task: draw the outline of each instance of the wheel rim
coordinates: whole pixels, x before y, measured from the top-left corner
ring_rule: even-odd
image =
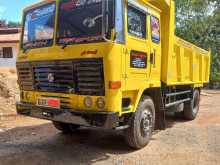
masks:
[[[143,137],[150,136],[148,135],[152,132],[153,122],[153,117],[152,113],[148,110],[146,110],[142,112],[140,125],[141,133]]]
[[[193,112],[194,114],[197,113],[198,109],[199,99],[198,95],[195,95],[195,96],[193,100]]]

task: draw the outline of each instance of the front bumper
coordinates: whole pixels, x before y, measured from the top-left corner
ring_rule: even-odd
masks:
[[[18,114],[32,117],[37,118],[60,122],[76,124],[89,127],[99,127],[107,129],[112,129],[117,127],[119,122],[119,117],[117,113],[105,112],[88,112],[72,110],[50,108],[37,106],[35,105],[18,102],[16,105],[17,112]]]

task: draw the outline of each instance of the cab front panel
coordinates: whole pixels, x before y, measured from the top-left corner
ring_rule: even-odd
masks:
[[[120,90],[113,90],[109,89],[109,81],[121,81],[121,60],[117,57],[121,55],[114,52],[121,52],[122,47],[119,44],[115,45],[104,43],[100,43],[98,47],[97,44],[92,44],[70,47],[63,50],[55,46],[50,48],[44,48],[40,51],[36,49],[31,50],[27,55],[21,51],[17,61],[18,80],[21,90],[21,101],[34,104],[36,105],[38,97],[56,97],[61,99],[61,108],[75,109],[80,110],[105,111],[120,112],[121,108],[121,98]],[[86,107],[84,102],[86,97],[91,97],[92,101],[92,107]],[[101,97],[104,101],[104,107],[97,107],[97,102]],[[111,59],[117,58],[117,60],[108,60]]]

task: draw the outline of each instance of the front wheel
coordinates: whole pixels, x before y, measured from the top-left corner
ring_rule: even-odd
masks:
[[[129,128],[125,130],[125,138],[129,146],[135,149],[139,149],[145,147],[149,142],[152,136],[152,134],[154,129],[155,121],[155,109],[153,101],[150,97],[146,96],[143,96],[141,100],[136,111],[133,115],[131,119],[129,124]]]

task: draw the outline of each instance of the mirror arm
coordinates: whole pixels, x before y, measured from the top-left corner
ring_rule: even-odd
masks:
[[[107,42],[113,42],[111,43],[115,42],[113,41],[115,37],[115,34],[114,32],[113,34],[114,29],[110,29],[112,30],[109,29],[109,25],[108,14],[109,14],[108,7],[108,2],[104,0],[102,5],[103,9],[103,18],[102,16],[103,21],[101,22],[103,22],[102,33],[103,39]],[[109,33],[111,33],[110,35],[110,39],[107,39],[106,36],[108,30],[109,30],[112,31]],[[114,34],[114,37],[111,36],[113,36]]]

